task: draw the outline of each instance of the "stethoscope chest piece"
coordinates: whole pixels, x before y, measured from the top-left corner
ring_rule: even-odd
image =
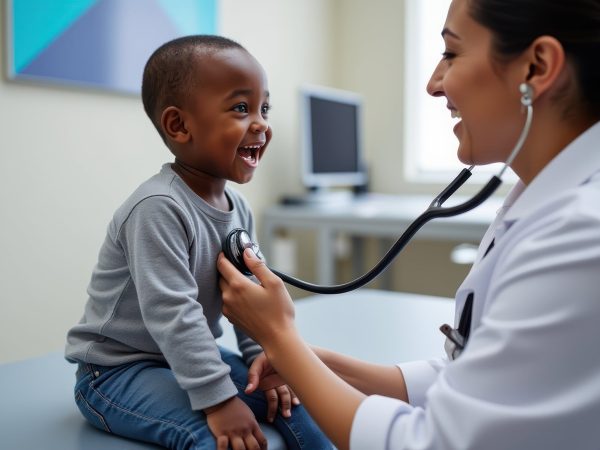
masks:
[[[223,251],[228,260],[241,272],[245,275],[252,275],[251,271],[247,268],[243,258],[243,253],[246,248],[250,248],[261,260],[265,259],[259,248],[258,244],[252,241],[251,237],[245,229],[237,228],[230,231],[222,245]]]

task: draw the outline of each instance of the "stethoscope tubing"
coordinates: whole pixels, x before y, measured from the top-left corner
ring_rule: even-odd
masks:
[[[503,167],[499,174],[493,176],[480,191],[468,200],[455,206],[443,207],[443,203],[461,187],[471,175],[472,166],[467,169],[463,169],[447,187],[434,199],[426,210],[411,223],[390,249],[374,267],[363,275],[349,282],[337,285],[323,286],[303,281],[269,267],[271,271],[285,282],[291,285],[310,292],[324,294],[340,294],[357,289],[367,284],[383,272],[403,249],[423,225],[435,218],[453,217],[467,212],[477,207],[491,196],[495,192],[502,182],[501,177],[517,155],[524,144],[529,132],[532,122],[533,113],[532,102],[532,93],[528,85],[522,85],[522,104],[526,109],[526,117],[524,126],[518,139]],[[252,275],[243,262],[243,251],[246,246],[240,244],[240,233],[245,233],[246,244],[261,256],[258,245],[250,241],[249,236],[245,230],[237,229],[229,233],[223,245],[223,249],[228,259],[244,274]]]
[[[482,189],[474,196],[468,200],[458,205],[447,207],[442,207],[443,202],[453,194],[466,180],[471,174],[470,169],[464,169],[455,179],[431,204],[427,209],[411,223],[390,249],[374,267],[363,275],[349,282],[337,285],[325,286],[315,284],[300,280],[289,275],[270,268],[270,270],[288,284],[310,292],[324,294],[339,294],[355,290],[365,285],[374,279],[387,268],[410,241],[423,225],[435,218],[452,217],[468,212],[481,204],[493,194],[502,182],[498,176],[494,175]]]

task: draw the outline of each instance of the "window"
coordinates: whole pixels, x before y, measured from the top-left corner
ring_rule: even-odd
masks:
[[[431,97],[425,91],[427,83],[444,50],[444,45],[441,35],[450,0],[406,0],[406,12],[405,63],[405,89],[404,138],[406,178],[408,182],[446,182],[465,166],[456,158],[457,140],[452,130],[456,120],[451,118],[445,99]],[[476,168],[473,173],[473,180],[485,182],[491,173],[497,173],[502,166],[500,163]]]

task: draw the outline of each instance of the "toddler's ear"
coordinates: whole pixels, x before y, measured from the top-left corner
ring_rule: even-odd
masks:
[[[190,135],[185,125],[182,115],[182,111],[178,108],[174,106],[168,106],[163,112],[161,116],[161,126],[167,139],[180,143],[185,143],[190,139]]]

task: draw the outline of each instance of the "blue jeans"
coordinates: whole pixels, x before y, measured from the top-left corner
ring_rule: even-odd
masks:
[[[84,417],[96,427],[105,431],[133,439],[154,443],[170,449],[216,449],[216,441],[208,427],[205,414],[201,411],[192,411],[187,393],[181,389],[167,364],[156,361],[145,360],[114,367],[106,367],[81,363],[75,387],[75,400]],[[272,425],[279,431],[289,449],[303,449],[312,450],[331,449],[332,445],[301,405],[292,408],[292,417],[287,419],[277,414]],[[222,359],[231,367],[231,377],[238,389],[238,396],[250,407],[258,421],[266,422],[267,404],[263,391],[256,391],[248,396],[243,389],[247,383],[247,366],[239,355],[220,347]]]

